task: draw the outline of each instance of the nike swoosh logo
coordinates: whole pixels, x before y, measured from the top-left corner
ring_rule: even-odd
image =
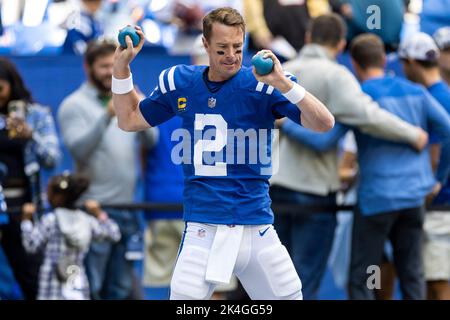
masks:
[[[265,235],[264,234],[270,229],[270,226],[268,227],[263,231],[261,231],[263,232],[259,231],[259,234],[261,237]]]

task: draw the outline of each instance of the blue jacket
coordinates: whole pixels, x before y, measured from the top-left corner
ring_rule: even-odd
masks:
[[[49,109],[37,104],[30,104],[27,109],[26,121],[32,130],[32,138],[25,144],[24,151],[24,171],[30,182],[32,201],[42,210],[41,206],[43,199],[43,195],[46,189],[42,185],[44,179],[40,175],[41,168],[49,169],[56,167],[61,157],[59,142],[53,118]]]

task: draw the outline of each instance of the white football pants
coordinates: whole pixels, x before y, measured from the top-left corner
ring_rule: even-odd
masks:
[[[281,243],[277,234],[272,225],[249,225],[244,227],[238,253],[234,266],[233,272],[239,279],[250,298],[254,300],[302,300],[301,282],[286,248]],[[214,291],[216,284],[205,279],[209,255],[218,225],[188,222],[186,226],[185,235],[180,247],[180,251],[171,281],[171,300],[192,300],[209,299]]]

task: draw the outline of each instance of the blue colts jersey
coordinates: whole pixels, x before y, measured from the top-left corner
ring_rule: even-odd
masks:
[[[139,106],[141,112],[148,123],[154,127],[176,115],[182,118],[182,129],[172,132],[172,140],[180,142],[172,149],[171,160],[182,165],[185,177],[184,202],[184,220],[189,221],[218,224],[241,224],[248,225],[273,223],[273,213],[270,208],[271,202],[268,192],[271,173],[271,145],[275,119],[287,116],[300,124],[300,111],[297,106],[292,104],[277,90],[256,80],[250,68],[244,67],[234,76],[222,84],[218,90],[211,90],[204,77],[207,67],[178,65],[163,71],[159,77],[159,83],[150,96],[142,101]],[[294,76],[286,74],[295,82]]]

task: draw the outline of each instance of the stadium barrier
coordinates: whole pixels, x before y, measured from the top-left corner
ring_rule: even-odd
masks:
[[[272,210],[277,214],[288,214],[294,212],[296,214],[308,214],[324,212],[345,212],[352,213],[356,205],[316,206],[311,206],[287,203],[273,203]],[[139,202],[137,203],[109,204],[101,204],[102,209],[114,209],[134,211],[177,212],[183,211],[183,205],[179,203],[145,202]],[[445,204],[443,205],[434,205],[426,208],[427,211],[433,211],[446,212],[450,213],[450,204]],[[17,207],[13,207],[7,210],[12,213],[20,213],[21,209]]]

